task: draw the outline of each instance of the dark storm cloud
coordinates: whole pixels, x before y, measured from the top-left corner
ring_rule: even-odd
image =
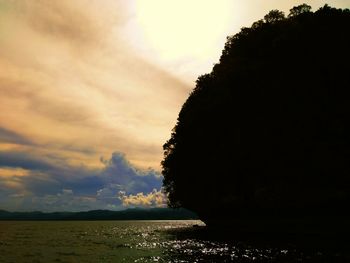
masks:
[[[134,194],[141,192],[150,192],[155,188],[159,189],[161,186],[161,181],[160,174],[155,171],[151,169],[145,171],[136,169],[126,158],[124,154],[119,152],[114,152],[110,160],[102,160],[105,165],[105,168],[101,174],[104,178],[110,184],[114,184],[121,185],[123,190],[129,193]]]
[[[77,166],[71,165],[64,160],[55,158],[34,156],[29,153],[23,152],[0,152],[0,168],[17,169],[23,169],[28,172],[23,176],[14,175],[7,177],[0,177],[0,189],[7,189],[7,201],[6,206],[0,207],[15,210],[36,210],[41,209],[47,211],[57,209],[69,210],[110,209],[122,209],[122,203],[117,193],[122,192],[131,195],[142,193],[148,194],[156,189],[160,189],[162,179],[159,173],[151,169],[147,170],[140,170],[134,167],[126,158],[124,154],[119,152],[113,153],[111,158],[107,160],[101,159],[103,163],[104,167],[97,169],[90,169],[84,166]],[[19,198],[22,202],[17,202]]]
[[[0,151],[0,167],[22,168],[23,169],[34,171],[45,171],[54,170],[55,167],[47,161],[31,155],[32,154],[24,152],[6,151]]]
[[[2,127],[0,127],[0,142],[5,143],[10,143],[26,145],[32,145],[33,143],[28,139],[15,132]]]

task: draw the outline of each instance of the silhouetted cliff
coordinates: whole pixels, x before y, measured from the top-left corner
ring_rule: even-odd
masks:
[[[170,138],[164,145],[163,173],[165,190],[169,195],[169,205],[173,207],[181,206],[196,212],[207,223],[245,218],[293,218],[347,214],[350,201],[350,51],[350,11],[324,6],[314,13],[306,4],[293,8],[287,17],[280,11],[274,10],[248,28],[242,28],[239,33],[228,38],[219,63],[215,65],[211,73],[199,77],[194,89],[180,111],[177,123]]]

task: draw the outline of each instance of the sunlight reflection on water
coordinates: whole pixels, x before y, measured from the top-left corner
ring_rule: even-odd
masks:
[[[82,221],[80,222],[0,222],[0,262],[139,262],[146,263],[150,262],[171,263],[214,262],[343,262],[350,258],[337,253],[328,256],[320,250],[314,249],[306,252],[289,245],[274,246],[256,245],[241,241],[232,241],[228,242],[220,240],[201,234],[203,224],[198,221],[96,221],[92,222]]]

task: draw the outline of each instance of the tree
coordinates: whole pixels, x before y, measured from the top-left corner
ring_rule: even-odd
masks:
[[[283,18],[282,13],[273,9],[265,18],[265,23],[260,21],[251,28],[245,28],[238,34],[228,37],[220,59],[211,72],[198,78],[194,89],[182,107],[170,138],[164,145],[164,158],[162,162],[165,190],[169,196],[169,205],[173,207],[184,207],[196,212],[207,223],[241,217],[257,218],[263,215],[294,215],[339,213],[350,204],[350,125],[350,79],[348,78],[350,55],[348,48],[350,44],[350,11],[332,8],[323,8],[305,17],[305,10],[288,18]]]
[[[268,14],[264,16],[264,19],[266,23],[274,23],[278,21],[283,20],[285,17],[284,12],[277,10],[271,10]]]
[[[290,12],[288,16],[288,17],[292,17],[297,16],[304,13],[310,13],[312,8],[308,5],[304,3],[304,4],[294,7],[291,10],[290,8]]]
[[[262,20],[259,20],[253,23],[251,27],[253,29],[260,28],[262,25],[263,27],[264,21],[265,20],[260,19]]]

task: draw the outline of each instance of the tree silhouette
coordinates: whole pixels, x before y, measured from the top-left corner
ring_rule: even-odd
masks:
[[[173,207],[184,207],[194,211],[206,222],[230,218],[265,215],[293,215],[342,213],[349,204],[350,196],[350,91],[349,79],[350,11],[325,6],[314,13],[305,4],[291,9],[287,19],[281,11],[274,10],[249,28],[244,28],[237,34],[228,38],[218,64],[214,66],[212,72],[199,77],[193,90],[181,110],[170,138],[164,145],[164,158],[162,162],[165,189],[169,197],[169,205]]]
[[[284,12],[277,10],[271,10],[268,14],[264,16],[264,19],[266,23],[274,23],[278,21],[283,20],[285,17]]]
[[[311,12],[311,6],[310,6],[306,4],[303,4],[292,8],[291,10],[290,8],[290,15],[289,13],[288,17],[292,17],[297,16],[303,13],[307,13]]]

